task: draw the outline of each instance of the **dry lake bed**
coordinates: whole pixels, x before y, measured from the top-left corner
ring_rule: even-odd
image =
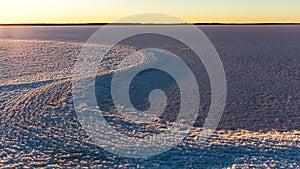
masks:
[[[71,77],[74,65],[80,52],[86,41],[99,27],[95,26],[74,26],[56,27],[4,26],[0,28],[0,168],[98,168],[280,168],[300,168],[300,30],[300,26],[295,25],[219,26],[198,26],[208,37],[216,49],[223,64],[227,82],[227,93],[226,104],[223,115],[217,129],[205,143],[199,143],[200,131],[208,112],[211,98],[209,79],[202,63],[192,59],[194,54],[182,44],[167,38],[163,39],[159,36],[149,34],[142,37],[137,36],[122,42],[112,50],[111,54],[105,58],[105,63],[99,63],[99,74],[96,79],[96,94],[98,103],[105,115],[106,119],[116,130],[133,137],[141,137],[167,129],[176,119],[178,111],[178,103],[170,104],[169,109],[161,116],[159,121],[146,125],[136,125],[116,114],[111,102],[111,96],[107,93],[112,71],[128,53],[149,47],[159,47],[180,55],[190,66],[199,81],[200,104],[197,120],[188,135],[177,145],[168,151],[146,159],[125,158],[108,152],[91,140],[80,124],[73,106]],[[151,71],[144,74],[144,80],[132,89],[134,99],[142,106],[149,106],[142,101],[147,94],[143,88],[153,88],[152,83],[166,89],[167,95],[176,102],[179,96],[171,82],[159,76],[152,76]],[[146,40],[150,43],[139,43]],[[128,25],[123,29],[131,29]]]

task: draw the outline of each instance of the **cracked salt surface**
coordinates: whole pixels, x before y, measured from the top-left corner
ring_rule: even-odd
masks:
[[[300,168],[300,132],[298,127],[287,130],[268,130],[254,131],[251,127],[239,129],[230,129],[230,122],[234,123],[236,116],[229,120],[221,122],[221,127],[203,144],[197,143],[200,136],[201,127],[194,127],[181,143],[166,153],[146,159],[132,159],[120,157],[103,150],[100,146],[93,143],[88,137],[78,121],[72,103],[70,75],[75,61],[84,43],[78,42],[63,41],[17,40],[0,39],[0,74],[1,78],[0,85],[0,138],[0,168],[24,168],[28,167],[35,168],[39,167],[50,168],[98,167],[103,168],[228,168],[248,168],[252,167],[259,168]],[[275,96],[274,101],[270,103],[264,100],[272,96],[266,92],[255,96],[256,100],[247,100],[243,98],[236,103],[237,96],[230,100],[233,107],[232,111],[239,111],[237,103],[252,105],[252,102],[264,104],[268,107],[272,103],[282,105],[273,105],[279,107],[289,106],[282,111],[294,111],[294,118],[299,118],[297,110],[297,94],[289,96],[281,102],[275,100],[279,98]],[[129,135],[140,136],[166,130],[173,122],[163,125],[159,123],[154,123],[138,130],[122,130],[122,125],[127,125],[127,121],[115,115],[107,114],[107,118],[114,127]],[[116,68],[110,66],[118,63],[122,58],[121,53],[115,53],[110,58],[106,58],[106,65],[100,65],[105,70],[99,70],[100,76]],[[294,77],[294,69],[278,70],[287,76],[286,78]],[[119,50],[126,52],[137,50],[128,46],[120,46]],[[251,120],[251,117],[245,116],[241,116],[242,120]],[[229,65],[233,63],[230,59],[223,64]],[[235,123],[237,126],[241,126],[241,121]],[[230,76],[228,80],[234,80],[234,76]],[[238,64],[236,69],[240,69]]]

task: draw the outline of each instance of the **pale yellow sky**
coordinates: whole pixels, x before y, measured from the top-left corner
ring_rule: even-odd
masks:
[[[276,22],[296,22],[300,23],[300,0],[109,0],[105,1],[101,0],[0,0],[0,23],[84,23],[107,22],[113,22],[114,20],[134,14],[143,13],[163,13],[176,16],[183,19],[188,22],[216,22],[231,23]],[[147,21],[151,23],[156,21]]]

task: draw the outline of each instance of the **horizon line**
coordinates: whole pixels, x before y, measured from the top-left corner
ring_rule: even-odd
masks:
[[[0,26],[82,26],[86,25],[87,26],[92,25],[90,26],[97,25],[140,25],[300,25],[300,22],[294,22],[288,23],[282,22],[278,23],[274,22],[253,23],[217,23],[219,22],[211,23],[197,23],[199,22],[193,23],[103,23],[99,22],[101,23],[9,23],[5,24],[3,23],[1,24],[0,22]]]

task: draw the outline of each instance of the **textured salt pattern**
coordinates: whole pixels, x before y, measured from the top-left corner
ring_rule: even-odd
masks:
[[[76,42],[21,40],[0,40],[0,73],[1,77],[0,86],[0,108],[1,112],[0,121],[0,167],[4,168],[47,167],[45,168],[76,167],[123,168],[221,168],[230,167],[234,168],[253,167],[300,168],[300,134],[299,130],[285,131],[266,131],[262,132],[243,130],[219,130],[204,144],[199,144],[198,141],[200,128],[194,128],[183,142],[166,153],[147,159],[131,159],[119,157],[105,151],[90,140],[78,122],[72,103],[70,78],[71,70],[83,44]],[[116,53],[107,59],[107,67],[116,64],[122,59],[122,55]],[[129,47],[121,47],[123,51],[136,50]],[[105,65],[101,66],[106,69]]]

